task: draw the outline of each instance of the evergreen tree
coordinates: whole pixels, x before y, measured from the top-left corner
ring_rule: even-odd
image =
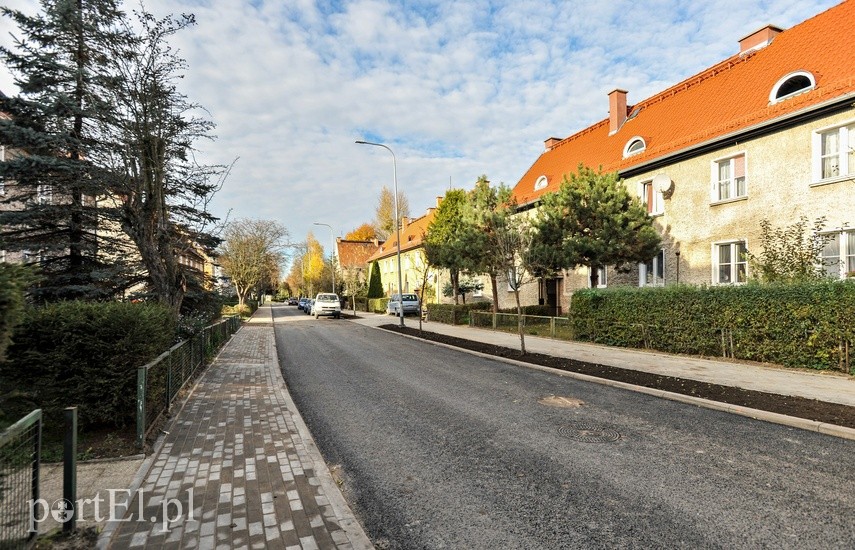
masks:
[[[558,191],[544,195],[534,226],[538,235],[532,244],[531,263],[553,269],[572,269],[583,265],[591,270],[591,286],[596,287],[598,283],[597,268],[613,264],[618,270],[626,270],[637,263],[648,261],[658,253],[662,239],[653,225],[653,221],[638,200],[630,195],[616,173],[600,173],[580,164],[578,172],[566,177]]]
[[[374,261],[371,265],[371,270],[367,297],[370,299],[380,298],[384,296],[384,294],[381,277],[379,265],[377,261]]]
[[[424,239],[424,248],[426,257],[431,265],[449,270],[455,303],[459,303],[459,274],[476,266],[468,247],[467,237],[472,235],[464,216],[467,200],[467,195],[465,191],[458,189],[453,189],[448,191],[436,210],[434,218],[428,227]]]
[[[130,284],[116,254],[117,241],[104,234],[97,235],[99,211],[95,200],[103,194],[105,173],[91,160],[100,155],[99,122],[112,107],[108,92],[113,80],[105,45],[122,43],[127,38],[117,25],[122,16],[114,0],[43,0],[41,14],[29,16],[20,11],[2,8],[2,15],[17,24],[21,34],[14,42],[14,49],[0,48],[0,55],[13,73],[21,93],[16,97],[0,97],[0,110],[9,115],[0,119],[0,139],[8,151],[7,162],[0,164],[0,176],[9,183],[3,202],[9,206],[0,214],[0,233],[8,250],[25,252],[26,259],[41,264],[42,281],[32,293],[38,301],[77,298],[100,298],[112,295]]]

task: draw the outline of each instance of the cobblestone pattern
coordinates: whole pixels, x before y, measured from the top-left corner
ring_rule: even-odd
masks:
[[[311,461],[286,405],[283,385],[274,349],[273,331],[270,327],[246,325],[236,334],[204,376],[167,434],[162,448],[145,481],[128,506],[125,521],[117,530],[111,548],[280,548],[285,549],[352,548],[346,534],[337,523],[333,510],[310,466]]]

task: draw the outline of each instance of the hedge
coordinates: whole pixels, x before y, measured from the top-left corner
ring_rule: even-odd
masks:
[[[817,369],[835,369],[843,367],[845,359],[844,345],[855,342],[855,283],[846,280],[788,285],[756,285],[708,287],[672,286],[661,288],[581,290],[574,293],[571,301],[570,316],[574,339],[617,346],[655,349],[666,352],[727,357]]]
[[[176,332],[174,318],[170,310],[158,304],[63,302],[27,310],[13,337],[14,342],[8,351],[7,361],[0,370],[0,393],[6,395],[15,392],[22,407],[34,405],[45,410],[46,421],[62,421],[62,408],[78,405],[81,425],[126,425],[134,422],[136,403],[136,369],[153,359],[173,344]],[[13,414],[20,412],[4,408],[4,413]]]
[[[368,311],[376,313],[387,313],[387,306],[389,299],[388,297],[384,297],[380,298],[368,298]]]
[[[492,311],[492,302],[477,302],[469,304],[427,304],[427,316],[428,320],[452,325],[469,324],[469,312],[473,310],[480,311]]]
[[[554,308],[546,305],[530,305],[526,306],[522,306],[523,314],[526,315],[551,317],[554,310]],[[498,313],[518,314],[517,307],[513,306],[514,307],[500,309]]]
[[[0,263],[0,362],[2,362],[6,350],[11,341],[12,334],[16,326],[21,320],[24,309],[24,292],[27,286],[33,281],[32,273],[26,268],[14,264]]]

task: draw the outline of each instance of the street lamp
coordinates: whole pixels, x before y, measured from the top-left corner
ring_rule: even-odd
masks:
[[[314,222],[314,225],[325,226],[329,228],[332,242],[331,257],[332,286],[333,288],[332,292],[336,294],[335,277],[335,240],[332,227],[329,224],[323,223]]]
[[[402,299],[403,292],[400,241],[399,211],[398,198],[398,193],[396,169],[396,158],[394,153],[391,148],[384,144],[365,141],[361,140],[356,140],[357,144],[369,145],[384,148],[392,154],[393,166],[394,201],[397,255],[398,287],[400,326],[404,328],[404,315]]]

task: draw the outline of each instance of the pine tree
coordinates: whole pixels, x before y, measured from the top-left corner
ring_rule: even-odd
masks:
[[[32,293],[38,301],[77,298],[102,298],[119,292],[131,282],[116,253],[117,241],[97,234],[99,215],[96,199],[103,194],[105,173],[91,160],[99,155],[98,121],[111,109],[108,91],[112,78],[104,45],[120,43],[126,38],[118,28],[121,13],[114,0],[43,0],[41,14],[29,16],[19,11],[3,8],[2,15],[13,20],[21,32],[12,49],[0,48],[0,55],[13,73],[21,93],[16,97],[0,97],[0,109],[9,116],[0,119],[0,139],[7,148],[7,161],[0,166],[0,177],[9,182],[0,219],[0,233],[8,250],[22,252],[31,263],[40,262],[42,281]]]
[[[583,265],[591,270],[591,287],[598,285],[597,268],[612,265],[619,270],[625,270],[637,263],[651,260],[658,252],[661,245],[661,237],[653,225],[653,221],[638,200],[630,195],[616,173],[601,173],[580,165],[578,171],[566,178],[557,192],[544,195],[534,226],[538,234],[532,245],[532,263],[554,269],[572,269]]]
[[[472,257],[469,253],[466,237],[469,232],[468,223],[463,219],[467,201],[467,195],[465,191],[458,189],[453,189],[448,191],[436,210],[434,218],[427,230],[424,239],[424,248],[426,257],[431,265],[449,270],[455,303],[459,302],[459,277],[461,272],[472,269],[474,265]]]

